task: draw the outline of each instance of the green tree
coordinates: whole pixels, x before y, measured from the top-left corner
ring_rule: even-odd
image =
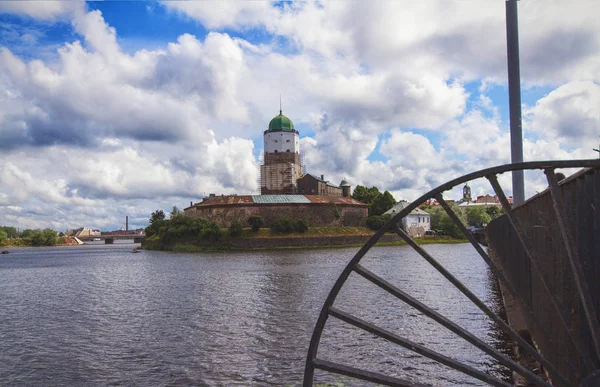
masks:
[[[294,231],[295,229],[296,222],[291,218],[286,216],[279,216],[271,225],[271,229],[276,232],[285,233],[289,233]]]
[[[441,230],[446,234],[454,238],[463,239],[464,235],[460,229],[453,221],[448,214],[444,211],[441,215],[439,221],[439,225]],[[449,205],[450,207],[457,216],[464,226],[467,224],[466,216],[463,210],[453,203]]]
[[[158,235],[160,231],[161,227],[165,226],[166,222],[165,220],[166,216],[163,210],[155,210],[151,215],[149,221],[149,225],[145,229],[145,233],[147,237],[151,237],[154,235]]]
[[[474,206],[468,207],[466,209],[467,225],[482,228],[489,223],[491,219],[485,208],[480,206]]]
[[[4,230],[0,229],[0,246],[2,246],[6,244],[8,240],[8,236],[6,232]]]
[[[377,187],[373,186],[374,187],[369,188],[359,185],[357,185],[353,192],[351,197],[354,199],[366,204],[371,204],[375,198],[381,194]]]
[[[32,231],[30,239],[33,246],[50,246],[55,245],[58,237],[55,231],[51,229],[47,228],[43,230],[36,229]]]
[[[18,237],[18,233],[16,228],[14,227],[5,226],[5,227],[0,228],[1,230],[2,228],[7,235],[7,237],[11,239],[16,238]]]
[[[156,221],[160,221],[165,220],[166,216],[163,210],[157,210],[152,213],[149,221],[151,224]]]
[[[308,221],[305,219],[299,219],[298,221],[297,219],[295,226],[295,230],[300,233],[303,233],[307,231],[309,227]]]
[[[30,229],[26,229],[21,232],[21,237],[24,238],[31,238],[34,232],[34,230]]]
[[[43,242],[45,246],[52,246],[56,244],[58,238],[57,233],[57,232],[51,229],[47,228],[43,230],[42,229]]]
[[[236,221],[233,221],[229,227],[229,235],[233,237],[238,237],[242,235],[243,231],[243,227],[241,223]]]
[[[385,191],[385,192],[374,197],[373,200],[369,206],[369,216],[377,215],[381,215],[388,210],[393,207],[396,202],[395,198],[391,194],[389,191]]]
[[[430,214],[430,228],[433,230],[439,230],[441,229],[440,222],[441,215],[445,212],[441,206],[429,206],[423,208],[426,212]]]
[[[183,214],[178,208],[177,206],[173,206],[170,215],[171,217],[175,217]]]
[[[487,214],[489,215],[491,220],[495,219],[497,217],[502,214],[502,210],[501,207],[497,206],[487,206],[486,209]]]
[[[257,215],[253,215],[248,218],[248,222],[251,226],[252,227],[252,231],[257,232],[263,225],[264,227],[264,221],[262,217],[262,216]]]

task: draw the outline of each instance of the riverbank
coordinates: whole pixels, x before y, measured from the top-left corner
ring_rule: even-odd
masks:
[[[75,246],[79,245],[75,237],[58,237],[55,244],[49,245],[34,245],[31,240],[32,239],[27,238],[23,238],[13,239],[8,240],[6,244],[0,245],[1,249],[7,248],[30,247],[42,247],[65,246]]]
[[[264,228],[254,232],[249,229],[244,229],[242,235],[238,237],[225,236],[221,240],[214,242],[209,242],[198,240],[184,240],[171,244],[164,244],[157,236],[145,239],[142,243],[142,248],[151,250],[187,252],[200,252],[226,250],[248,250],[293,249],[351,247],[360,247],[373,236],[374,231],[361,227],[313,227],[303,233],[296,232],[284,234],[275,232],[270,229]],[[454,239],[444,236],[428,236],[414,239],[420,244],[448,244],[463,243],[467,240]],[[378,246],[401,245],[407,244],[400,237],[393,233],[389,233],[382,236],[377,244]]]

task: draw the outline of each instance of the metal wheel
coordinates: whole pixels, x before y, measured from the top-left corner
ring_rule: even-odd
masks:
[[[495,375],[485,372],[465,362],[443,354],[381,325],[367,321],[337,306],[335,301],[340,293],[347,285],[350,276],[361,278],[408,307],[412,311],[428,318],[440,328],[444,328],[515,373],[521,375],[530,383],[537,386],[571,386],[599,381],[598,376],[600,353],[600,330],[595,303],[585,280],[582,266],[569,231],[565,226],[566,214],[555,172],[555,168],[592,168],[599,183],[600,160],[574,160],[519,163],[490,168],[468,174],[435,188],[407,206],[371,237],[349,262],[333,286],[322,308],[312,335],[305,366],[304,386],[312,387],[315,370],[390,386],[419,386],[419,375],[400,378],[381,369],[371,370],[340,361],[331,361],[318,356],[319,344],[328,339],[323,334],[327,321],[337,320],[336,326],[341,326],[340,322],[360,331],[365,339],[385,341],[417,354],[427,361],[442,365],[490,385],[507,386],[511,384]],[[498,197],[507,218],[520,243],[532,272],[540,274],[540,262],[531,251],[527,232],[515,216],[496,175],[517,170],[543,170],[547,178],[553,206],[551,210],[565,247],[570,274],[577,288],[578,301],[583,307],[584,322],[589,328],[589,340],[585,342],[581,334],[571,323],[568,304],[556,295],[555,289],[540,275],[542,290],[549,299],[559,318],[557,323],[565,332],[580,356],[582,373],[576,382],[557,367],[555,361],[550,361],[543,356],[524,338],[516,332],[497,314],[435,258],[411,238],[399,224],[406,215],[430,199],[436,199],[481,257],[507,293],[524,306],[529,305],[516,289],[519,284],[509,278],[497,261],[491,258],[467,229],[443,197],[443,192],[478,178],[487,178]],[[507,335],[546,370],[550,382],[503,354],[469,331],[441,314],[433,307],[426,305],[394,283],[368,269],[360,262],[387,231],[393,231]],[[537,320],[534,309],[530,305],[524,312],[542,335],[549,335],[548,330]],[[400,311],[392,311],[391,315],[401,320]],[[396,326],[402,332],[402,327],[399,322]]]

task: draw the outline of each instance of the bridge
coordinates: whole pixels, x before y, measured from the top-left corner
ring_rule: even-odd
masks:
[[[95,236],[91,236],[77,237],[81,240],[87,242],[97,240],[97,239],[104,240],[105,244],[113,244],[115,240],[133,240],[133,243],[141,243],[146,234],[109,234],[105,235]]]

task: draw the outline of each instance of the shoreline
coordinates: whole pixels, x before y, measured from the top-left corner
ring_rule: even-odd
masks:
[[[166,245],[159,240],[155,239],[146,240],[142,243],[141,248],[147,250],[181,252],[245,251],[276,250],[315,249],[327,249],[340,248],[361,247],[374,235],[325,235],[305,237],[280,234],[268,237],[225,238],[219,242],[211,243],[194,240],[182,241],[174,244]],[[428,244],[453,244],[468,243],[467,239],[453,239],[449,237],[422,237],[413,239],[421,245]],[[399,246],[406,245],[405,241],[395,234],[384,234],[375,246]]]

